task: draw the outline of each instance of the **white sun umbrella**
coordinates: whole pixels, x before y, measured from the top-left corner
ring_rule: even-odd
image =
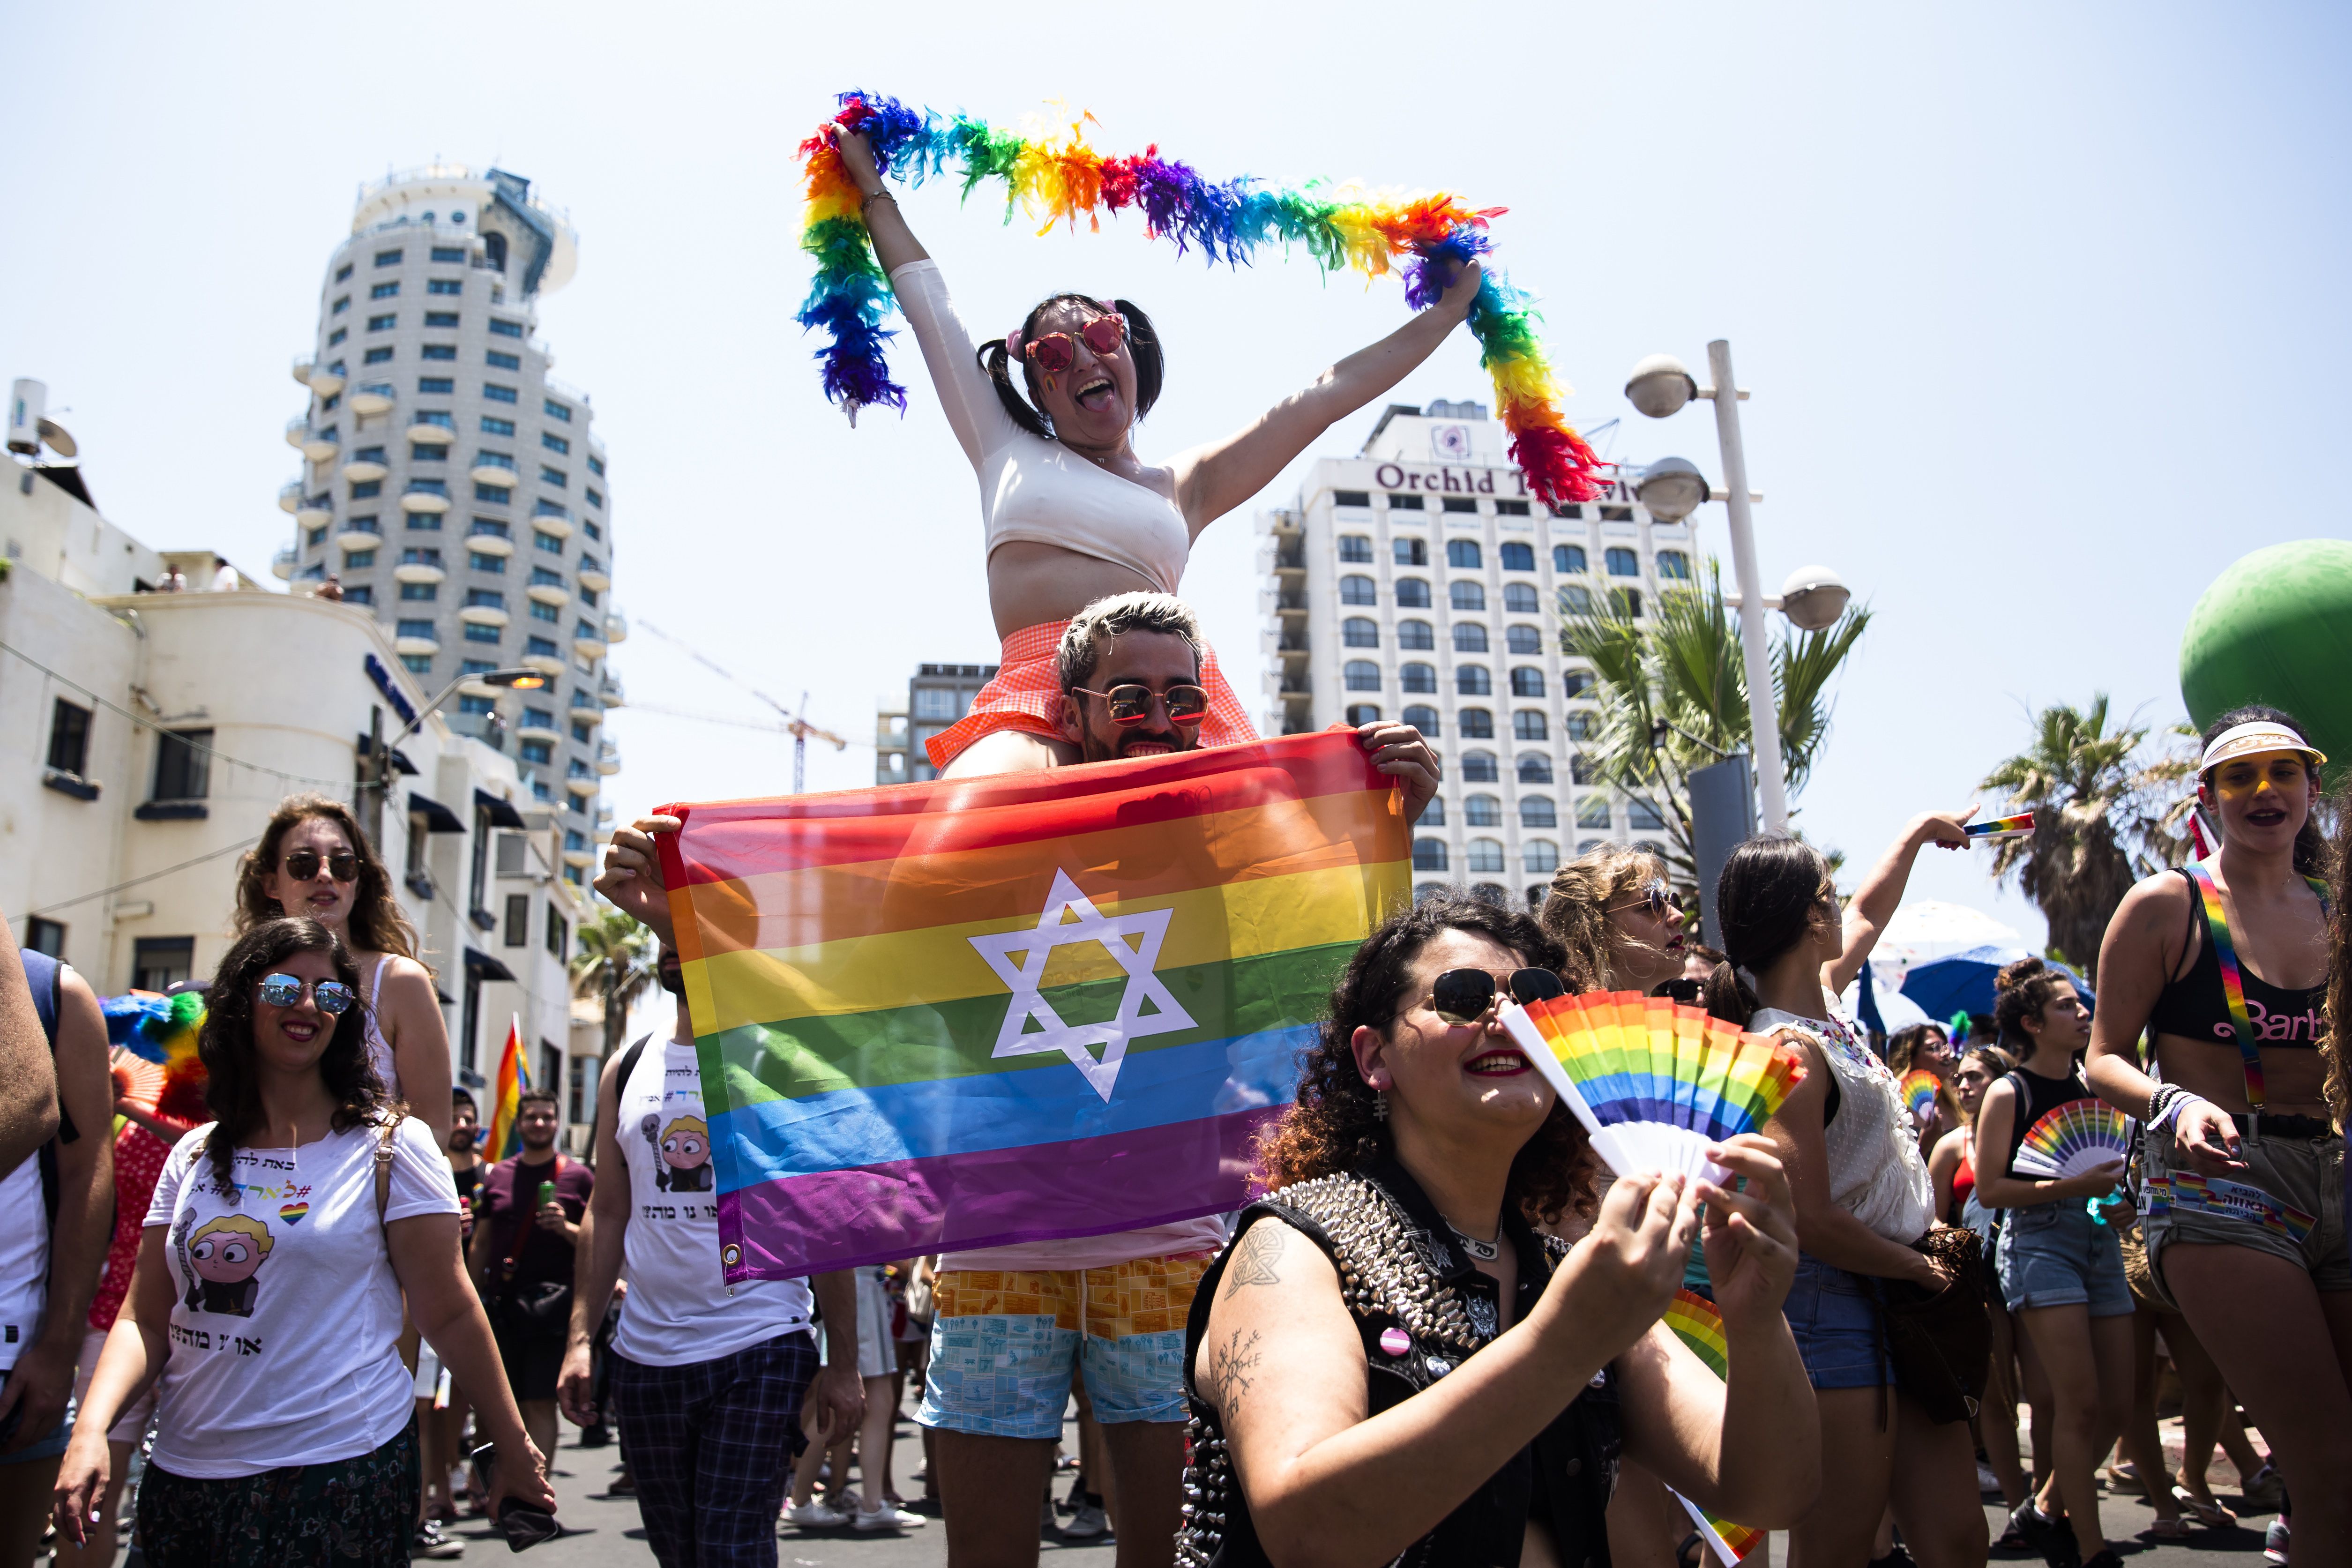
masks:
[[[1898,994],[1905,975],[1911,967],[1981,946],[2019,946],[2020,933],[1978,909],[1936,900],[1917,900],[1900,907],[1885,926],[1871,957],[1882,1010],[1886,1010],[1891,994]],[[1889,1011],[1886,1017],[1890,1029],[1898,1027]]]

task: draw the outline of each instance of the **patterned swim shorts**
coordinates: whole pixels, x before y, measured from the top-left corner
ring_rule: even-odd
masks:
[[[937,1277],[929,1366],[919,1419],[926,1426],[984,1436],[1049,1439],[1059,1436],[1075,1371],[1080,1371],[1095,1418],[1106,1424],[1136,1421],[1177,1422],[1188,1418],[1181,1370],[1185,1323],[1194,1295],[1213,1254],[1189,1253],[1072,1271],[948,1271]]]

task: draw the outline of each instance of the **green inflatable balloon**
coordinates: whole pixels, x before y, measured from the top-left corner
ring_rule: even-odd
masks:
[[[2245,703],[2263,703],[2284,710],[2302,721],[2315,744],[2329,756],[2328,780],[2339,781],[2352,760],[2352,541],[2306,540],[2269,546],[2234,562],[2206,591],[2189,615],[2180,651],[2180,688],[2189,714],[2200,730],[2223,712]]]

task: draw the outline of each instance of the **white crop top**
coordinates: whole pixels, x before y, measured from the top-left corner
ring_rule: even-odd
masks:
[[[889,276],[900,308],[920,345],[946,416],[979,477],[988,554],[1013,540],[1051,544],[1127,567],[1160,592],[1176,593],[1189,556],[1191,531],[1181,510],[1159,492],[1112,474],[1055,442],[1029,434],[1009,416],[976,357],[976,345],[959,318],[937,264],[928,258],[894,268]]]

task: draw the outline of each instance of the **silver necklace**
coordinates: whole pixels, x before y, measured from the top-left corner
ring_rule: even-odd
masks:
[[[1491,1262],[1498,1260],[1500,1249],[1499,1231],[1494,1240],[1482,1241],[1468,1235],[1446,1220],[1447,1228],[1469,1255],[1479,1261]]]

